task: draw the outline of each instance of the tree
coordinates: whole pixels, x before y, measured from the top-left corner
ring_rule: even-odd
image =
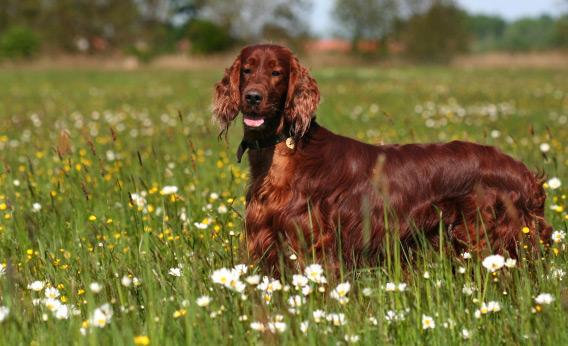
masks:
[[[393,28],[393,25],[398,16],[399,7],[396,0],[336,0],[333,11],[333,15],[339,26],[342,28],[340,34],[348,37],[351,41],[353,51],[357,51],[358,44],[360,40],[365,39],[384,41]]]
[[[41,16],[41,7],[40,0],[2,0],[2,4],[0,7],[0,32],[6,30],[8,27],[19,26],[33,27],[37,23]]]
[[[495,49],[499,46],[505,31],[507,24],[505,20],[498,16],[478,15],[474,15],[468,17],[468,29],[473,37],[474,41],[474,50],[479,51]]]
[[[507,25],[506,21],[502,18],[498,16],[482,15],[474,15],[468,17],[468,28],[476,38],[483,39],[489,37],[498,37],[502,36],[504,32]]]
[[[297,51],[303,50],[303,42],[310,36],[307,17],[306,17],[311,8],[311,3],[305,0],[294,0],[278,4],[273,8],[272,13],[273,20],[265,22],[261,30],[261,35],[263,39],[287,44]]]
[[[448,62],[458,53],[467,51],[470,36],[467,27],[467,18],[466,13],[453,4],[442,3],[440,2],[433,5],[428,11],[423,14],[416,15],[409,19],[403,34],[403,39],[408,57],[415,60],[434,62]]]
[[[436,3],[444,3],[440,0],[400,0],[400,9],[401,17],[407,19],[413,16],[422,14],[426,12]]]
[[[506,28],[503,39],[503,45],[505,49],[512,51],[519,51],[540,50],[552,48],[555,44],[556,24],[555,20],[549,16],[542,16],[538,18],[526,18],[520,19],[512,23]]]
[[[225,50],[231,45],[232,39],[227,32],[227,31],[211,21],[197,19],[190,22],[187,32],[187,35],[191,42],[191,48],[194,53],[204,54],[213,53]]]
[[[194,16],[199,4],[206,0],[122,0],[118,1],[110,0],[3,0],[0,9],[0,31],[13,26],[23,26],[28,27],[39,33],[41,39],[49,49],[61,49],[72,50],[76,49],[76,43],[80,38],[90,42],[95,38],[102,40],[111,48],[121,48],[137,42],[143,42],[148,45],[163,45],[170,35],[171,21],[178,16],[184,16],[185,20]]]
[[[96,36],[103,38],[111,44],[120,45],[132,39],[135,34],[135,25],[138,15],[137,0],[106,1],[86,0],[2,0],[2,6],[0,6],[0,30],[16,25],[30,28],[39,34],[42,41],[46,42],[48,47],[72,49],[75,47],[75,41],[80,38],[88,38]]]
[[[308,32],[307,21],[307,16],[311,7],[311,0],[236,0],[229,2],[222,0],[205,0],[200,14],[202,18],[212,21],[229,31],[233,37],[246,41],[254,41],[263,38],[264,34],[272,32],[266,28],[276,28],[287,33],[289,37],[298,37]]]
[[[568,15],[564,15],[564,16],[558,19],[556,25],[555,43],[558,47],[566,49],[568,49]],[[568,6],[568,1],[567,4]]]
[[[177,41],[187,35],[190,23],[199,20],[194,26],[193,32],[202,32],[208,28],[215,28],[217,41],[213,42],[215,47],[226,46],[226,42],[236,39],[243,41],[256,41],[264,37],[279,40],[296,40],[307,36],[308,32],[307,18],[312,0],[119,0],[0,0],[0,34],[8,28],[14,27],[27,28],[36,33],[46,49],[75,51],[79,45],[82,50],[90,51],[95,47],[111,51],[123,49],[145,55],[172,49]]]

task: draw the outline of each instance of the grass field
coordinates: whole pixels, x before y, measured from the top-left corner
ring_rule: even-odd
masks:
[[[564,70],[457,70],[440,68],[372,69],[330,69],[314,71],[323,95],[317,121],[331,130],[369,142],[425,142],[463,139],[494,145],[548,175],[546,216],[554,226],[558,240],[540,259],[520,259],[514,267],[505,266],[491,274],[482,264],[483,258],[452,258],[425,248],[418,261],[408,268],[389,258],[380,268],[363,269],[323,284],[287,277],[281,285],[274,281],[254,286],[254,266],[239,277],[233,272],[216,272],[214,280],[231,279],[227,288],[210,278],[216,270],[247,262],[241,247],[247,163],[237,164],[233,155],[240,140],[240,124],[231,130],[228,143],[217,141],[217,129],[210,119],[211,86],[221,75],[222,69],[198,72],[141,70],[132,72],[98,71],[0,71],[0,324],[0,345],[109,344],[297,344],[332,345],[355,342],[362,344],[568,344],[568,276],[568,256],[563,236],[567,226],[568,146],[568,72]]]

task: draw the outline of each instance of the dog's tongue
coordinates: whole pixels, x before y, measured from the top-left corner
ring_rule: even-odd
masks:
[[[252,119],[244,117],[244,123],[248,126],[252,127],[256,127],[260,126],[264,123],[264,119]]]

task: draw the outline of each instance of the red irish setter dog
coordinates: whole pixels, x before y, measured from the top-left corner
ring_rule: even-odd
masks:
[[[545,198],[541,177],[534,174],[522,163],[492,147],[459,141],[441,144],[370,145],[335,134],[316,123],[315,116],[320,97],[316,82],[289,49],[278,45],[263,44],[245,47],[216,87],[213,109],[215,117],[222,126],[222,136],[239,113],[243,114],[244,136],[237,153],[238,161],[248,148],[251,178],[246,198],[246,241],[249,254],[268,272],[276,272],[292,252],[296,254],[301,265],[315,260],[335,270],[341,262],[348,268],[377,264],[385,252],[383,243],[387,234],[398,238],[406,249],[418,244],[420,236],[436,248],[440,242],[440,234],[455,253],[463,251],[507,253],[516,257],[521,236],[538,248],[539,239],[548,239],[551,229],[543,217]],[[529,235],[522,234],[521,229],[526,226],[530,229]]]

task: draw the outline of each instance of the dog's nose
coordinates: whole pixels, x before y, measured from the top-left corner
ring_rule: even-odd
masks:
[[[245,94],[245,99],[249,105],[253,105],[251,106],[257,105],[261,103],[263,97],[262,96],[259,92],[255,90],[251,90]]]

